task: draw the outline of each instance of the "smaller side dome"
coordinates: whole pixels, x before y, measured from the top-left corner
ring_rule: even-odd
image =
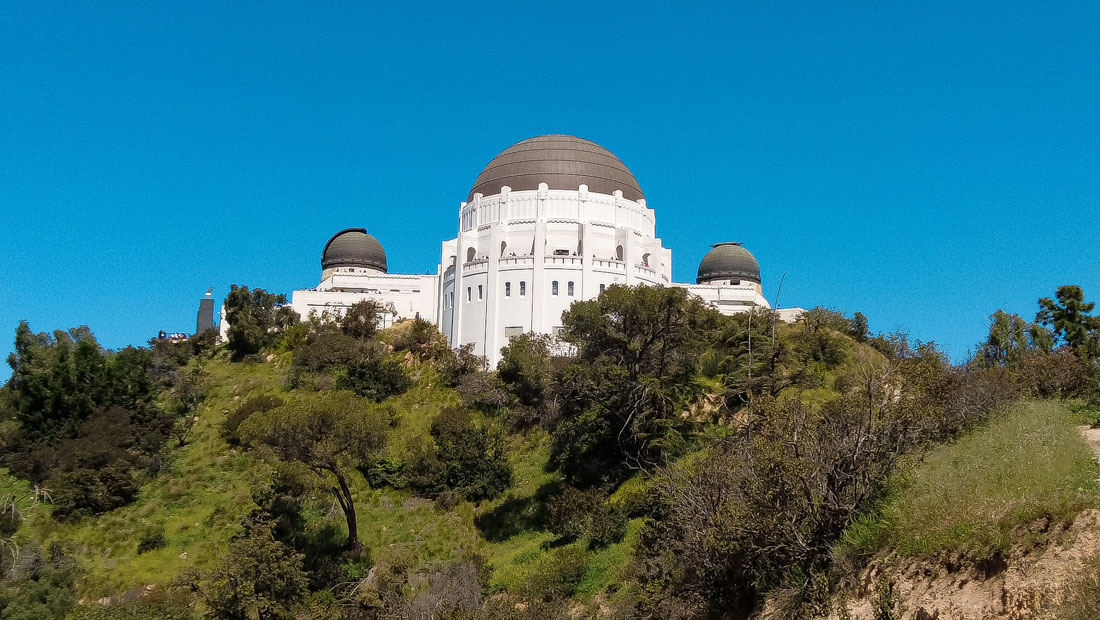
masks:
[[[321,265],[323,269],[342,267],[365,267],[387,273],[386,255],[381,244],[363,228],[349,228],[336,233],[326,244],[322,253]]]
[[[759,266],[754,256],[738,242],[726,242],[713,245],[711,250],[704,256],[699,265],[697,276],[697,283],[702,284],[716,280],[746,280],[759,284],[761,283]]]

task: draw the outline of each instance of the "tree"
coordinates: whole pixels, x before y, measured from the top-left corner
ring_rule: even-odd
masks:
[[[246,286],[232,285],[225,301],[226,320],[229,324],[227,347],[232,353],[233,358],[238,360],[247,355],[258,353],[262,348],[273,345],[286,328],[299,322],[299,316],[286,303],[286,295],[275,295],[260,288],[250,289]]]
[[[499,378],[522,407],[534,408],[541,407],[550,393],[555,373],[555,367],[551,354],[551,338],[545,334],[525,333],[511,339],[501,351],[501,360],[497,368]]]
[[[373,300],[362,300],[350,306],[340,321],[340,328],[343,333],[358,340],[369,340],[377,334],[379,318],[382,311],[382,305]]]
[[[848,333],[858,342],[865,342],[870,336],[869,326],[867,317],[860,312],[856,312],[849,320],[850,325]]]
[[[200,362],[185,371],[181,375],[176,388],[178,398],[177,413],[180,419],[177,421],[176,434],[180,446],[184,445],[194,425],[199,404],[204,400],[209,387],[210,377]]]
[[[720,314],[682,289],[644,286],[633,287],[611,286],[598,299],[574,303],[563,316],[563,340],[576,349],[576,358],[564,370],[560,384],[561,417],[553,430],[554,442],[550,459],[573,485],[583,488],[624,479],[630,469],[653,466],[682,450],[692,423],[680,415],[701,393],[701,386],[695,381],[697,362],[719,323]]]
[[[998,310],[990,317],[991,321],[988,339],[982,346],[981,355],[987,365],[994,366],[1012,366],[1019,362],[1024,353],[1035,350],[1050,351],[1053,347],[1053,339],[1050,331],[1040,325],[1027,322],[1018,315]]]
[[[1046,297],[1039,299],[1040,310],[1036,316],[1036,322],[1053,328],[1054,334],[1080,356],[1087,358],[1096,353],[1100,353],[1100,347],[1097,342],[1100,337],[1100,317],[1088,316],[1095,306],[1095,302],[1085,302],[1083,291],[1079,286],[1065,285],[1058,288],[1056,292],[1056,301]]]
[[[220,620],[290,620],[295,618],[295,609],[307,593],[307,576],[302,567],[303,557],[273,538],[271,523],[252,523],[245,535],[233,541],[223,561],[200,580],[199,588],[205,602],[213,615]]]
[[[330,488],[345,516],[348,529],[348,550],[358,555],[364,549],[358,538],[355,504],[347,477],[360,464],[368,462],[381,451],[385,443],[389,418],[383,410],[345,391],[320,393],[269,411],[254,414],[240,425],[240,433],[244,443],[267,446],[281,459],[301,462],[325,482],[336,481]]]

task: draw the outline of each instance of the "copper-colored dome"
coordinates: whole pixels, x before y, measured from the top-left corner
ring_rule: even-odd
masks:
[[[468,202],[476,192],[486,196],[498,194],[504,185],[516,191],[537,189],[540,183],[546,183],[550,189],[576,190],[582,184],[587,184],[589,191],[611,195],[616,190],[622,190],[624,198],[636,201],[644,197],[635,177],[618,158],[605,148],[591,141],[568,135],[552,134],[527,139],[513,145],[494,157],[478,176],[468,196]]]
[[[759,266],[754,256],[739,243],[735,242],[726,242],[713,245],[711,250],[705,255],[700,263],[697,274],[697,283],[701,284],[715,280],[735,279],[744,280],[757,283],[761,283]]]
[[[359,266],[374,269],[383,272],[387,271],[386,255],[381,244],[363,228],[348,228],[337,233],[328,241],[322,253],[322,268]]]

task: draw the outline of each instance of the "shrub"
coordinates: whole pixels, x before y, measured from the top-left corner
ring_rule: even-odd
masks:
[[[162,528],[144,530],[140,536],[137,548],[137,553],[140,554],[150,551],[163,548],[168,544]]]
[[[410,387],[411,381],[405,373],[401,363],[393,358],[380,356],[350,363],[345,374],[340,377],[336,384],[338,388],[350,390],[357,394],[378,402],[390,396],[403,393]]]
[[[535,596],[547,601],[570,597],[575,593],[577,585],[583,577],[587,567],[588,554],[584,550],[574,546],[565,546],[555,550],[542,560],[540,568],[532,573],[524,585],[524,590],[528,595]]]
[[[584,533],[590,549],[602,548],[621,541],[626,533],[627,520],[624,512],[603,502],[597,510],[592,513]]]
[[[603,503],[602,493],[595,489],[584,491],[568,486],[563,488],[561,493],[547,502],[546,507],[546,521],[547,527],[551,532],[568,540],[574,540],[583,536],[587,530],[591,516]]]
[[[304,343],[297,346],[293,353],[293,367],[313,373],[317,373],[343,366],[363,358],[366,354],[365,346],[362,342],[328,325],[316,323],[312,323]]]
[[[405,484],[403,475],[404,465],[402,461],[394,457],[381,457],[368,465],[363,473],[365,478],[372,488],[379,488],[387,486],[395,488],[402,488]]]
[[[274,620],[289,620],[295,617],[295,609],[307,593],[307,577],[302,568],[302,556],[295,553],[273,538],[271,524],[255,523],[246,534],[231,543],[229,551],[220,564],[204,576],[200,583],[200,592],[207,606],[215,617],[228,620],[240,618],[262,617]]]
[[[417,318],[411,321],[404,321],[395,326],[391,332],[391,344],[395,352],[408,351],[421,360],[435,359],[445,350],[451,349],[444,337],[434,324],[422,319]]]
[[[1075,396],[1087,385],[1088,369],[1070,349],[1061,349],[1055,352],[1029,351],[1024,353],[1012,368],[1013,375],[1023,388],[1034,396],[1042,398],[1058,398]]]
[[[77,520],[84,516],[100,514],[131,503],[137,495],[138,485],[130,471],[130,464],[122,460],[113,460],[98,467],[88,467],[64,471],[53,476],[48,483],[48,487],[52,489],[52,497],[54,505],[53,516],[59,520]]]
[[[433,422],[430,432],[437,446],[436,455],[443,467],[443,486],[458,492],[468,499],[473,501],[495,497],[511,485],[513,476],[512,468],[506,457],[503,433],[474,423],[469,413],[463,408],[451,407],[443,410]]]
[[[547,501],[547,526],[550,531],[570,541],[583,537],[588,539],[589,548],[603,547],[621,540],[626,531],[626,518],[623,510],[604,501],[603,493],[595,489],[583,491],[570,487],[565,487],[561,494]]]
[[[241,439],[238,431],[241,424],[251,416],[256,413],[272,410],[283,405],[284,401],[276,397],[268,396],[258,396],[248,400],[229,413],[222,422],[221,433],[223,438],[231,445],[235,446],[240,445]]]

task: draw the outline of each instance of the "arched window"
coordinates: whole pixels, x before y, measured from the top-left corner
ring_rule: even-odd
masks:
[[[552,281],[552,290],[551,292],[552,296],[556,296],[559,294],[559,290],[558,281]]]
[[[467,249],[466,258],[466,262],[468,263],[473,261],[475,257],[475,247],[471,247]]]
[[[642,258],[642,262],[644,266],[649,267],[650,265],[649,263],[650,255],[649,253],[645,253]]]
[[[505,294],[506,298],[511,296],[511,283],[509,282],[505,282]]]
[[[624,249],[622,245],[618,245],[616,248],[616,259],[620,261],[624,261]]]
[[[507,243],[506,241],[502,241],[500,245],[500,255],[501,257],[505,256],[505,254],[507,247]]]
[[[574,296],[575,288],[574,283],[573,281],[569,281],[567,285],[567,292],[568,296]]]

